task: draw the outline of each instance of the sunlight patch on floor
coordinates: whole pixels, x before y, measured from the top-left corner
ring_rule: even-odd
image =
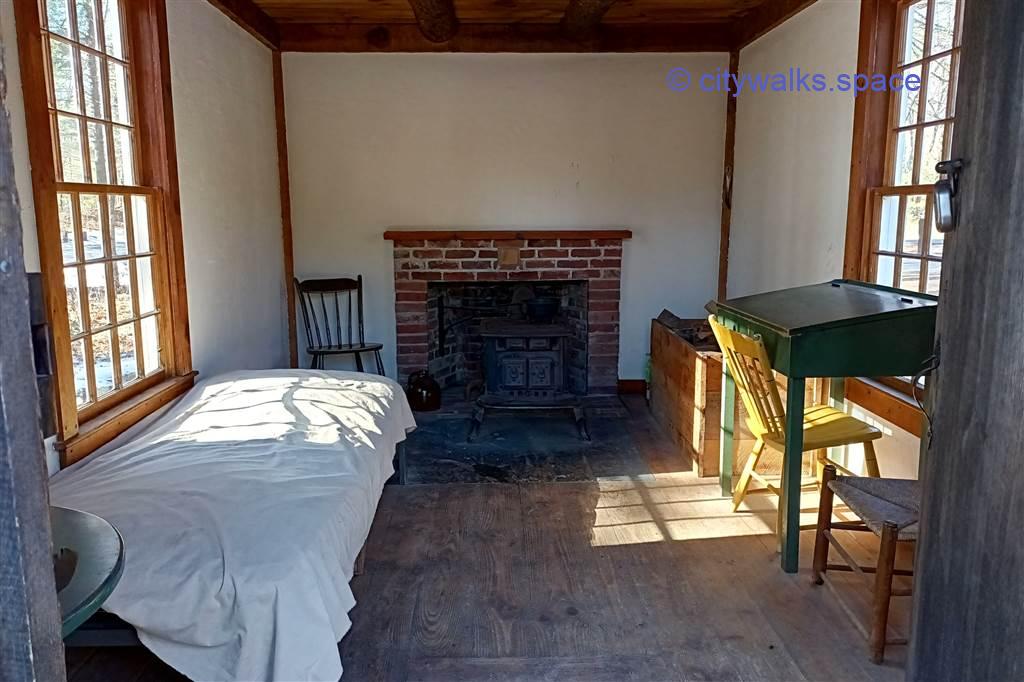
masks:
[[[618,477],[598,479],[598,498],[595,504],[591,546],[606,546],[764,535],[774,534],[776,511],[774,504],[760,499],[756,509],[733,513],[731,500],[721,497],[717,480],[712,478],[699,479],[690,471],[632,477]]]

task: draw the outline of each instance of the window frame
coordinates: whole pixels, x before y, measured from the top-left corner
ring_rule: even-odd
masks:
[[[895,123],[898,119],[899,97],[887,92],[864,92],[856,98],[854,108],[854,124],[843,277],[865,281],[874,281],[874,247],[877,236],[875,204],[880,194],[923,194],[928,195],[926,211],[930,210],[932,185],[896,185],[889,181],[895,156]],[[899,61],[906,10],[915,0],[863,0],[861,5],[857,73],[893,73],[905,67]],[[870,411],[882,416],[920,437],[923,432],[921,411],[914,396],[911,383],[897,377],[848,378],[845,383],[845,398]],[[954,26],[954,43],[962,31],[963,10],[959,7]],[[937,53],[906,64],[926,63],[941,54]],[[955,103],[957,87],[950,87],[950,101]],[[942,54],[962,51],[962,43]],[[922,102],[927,93],[924,81],[920,96]],[[937,123],[938,119],[921,124],[918,129]],[[951,78],[959,76],[959,60]],[[943,143],[948,151],[952,134]],[[927,254],[928,247],[922,243],[921,255]],[[926,39],[930,45],[931,35],[926,26]],[[930,12],[935,0],[929,0]],[[915,158],[919,145],[915,142]]]
[[[128,0],[120,3],[130,84],[129,98],[135,142],[135,184],[131,186],[58,182],[54,132],[51,126],[48,71],[49,48],[42,18],[44,0],[14,0],[18,45],[23,86],[38,240],[44,293],[51,331],[58,450],[63,467],[77,461],[191,387],[195,376],[191,364],[179,194],[164,0]],[[94,192],[145,193],[156,197],[151,229],[154,245],[154,289],[160,316],[159,341],[163,370],[79,408],[76,400],[57,198],[62,187]],[[68,6],[74,12],[74,0]]]

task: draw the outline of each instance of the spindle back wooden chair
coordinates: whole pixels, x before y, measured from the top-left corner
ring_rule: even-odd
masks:
[[[352,355],[355,360],[357,371],[364,371],[362,353],[373,353],[377,372],[380,376],[385,374],[380,351],[383,347],[382,343],[366,342],[364,332],[363,289],[362,275],[355,278],[338,278],[294,280],[300,304],[307,341],[306,351],[311,357],[311,369],[324,369],[324,358],[329,355]]]
[[[761,338],[748,336],[724,326],[712,314],[709,321],[721,349],[727,369],[733,377],[747,413],[747,426],[756,439],[733,494],[733,509],[737,510],[748,493],[751,480],[756,478],[768,492],[780,494],[779,488],[756,472],[756,467],[766,446],[781,452],[785,452],[786,434],[785,427],[786,415],[769,356]],[[805,408],[803,419],[803,452],[823,451],[827,448],[862,443],[865,456],[865,466],[869,476],[878,477],[879,471],[872,442],[883,435],[881,431],[837,409],[824,405],[813,405]],[[855,475],[848,468],[821,454],[817,459],[817,481],[820,483],[825,464],[832,464],[845,473]]]

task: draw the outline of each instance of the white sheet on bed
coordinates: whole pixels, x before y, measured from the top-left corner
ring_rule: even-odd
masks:
[[[400,386],[389,379],[358,373],[292,370],[232,372],[203,382],[129,444],[89,458],[51,478],[51,503],[98,514],[116,526],[125,540],[126,562],[123,577],[104,607],[136,627],[142,643],[176,669],[195,680],[338,680],[342,671],[337,644],[351,625],[347,613],[356,603],[349,587],[354,561],[366,538],[385,480],[392,474],[394,448],[416,424]]]

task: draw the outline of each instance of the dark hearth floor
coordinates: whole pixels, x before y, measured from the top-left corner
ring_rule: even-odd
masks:
[[[473,442],[467,442],[472,404],[464,399],[461,389],[445,390],[442,410],[416,413],[418,428],[410,435],[407,445],[408,483],[515,483],[595,480],[599,477],[650,474],[650,469],[630,436],[627,410],[618,397],[590,397],[584,402],[592,440],[588,442],[579,437],[570,411],[489,411],[478,436]]]

